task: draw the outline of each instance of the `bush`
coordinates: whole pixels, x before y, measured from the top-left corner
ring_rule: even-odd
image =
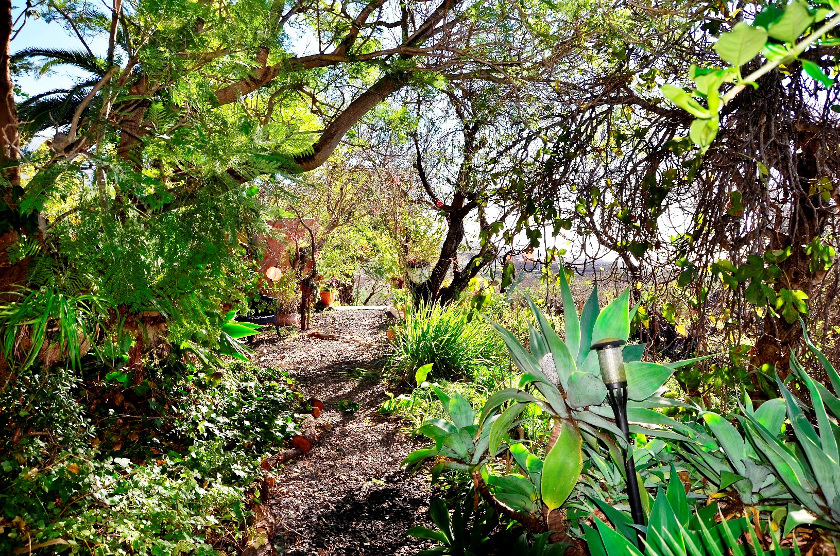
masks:
[[[408,313],[405,320],[394,327],[394,352],[391,362],[392,367],[399,376],[409,382],[413,382],[415,370],[429,363],[433,364],[432,376],[436,379],[461,379],[471,377],[501,360],[503,348],[500,341],[484,318],[473,318],[459,305],[440,306],[424,304]]]
[[[172,380],[173,370],[148,370],[148,376],[165,375],[170,380],[148,381],[138,387],[94,377],[101,369],[86,369],[89,380],[82,382],[75,372],[56,369],[49,372],[38,369],[12,380],[0,394],[0,448],[0,554],[11,554],[20,549],[45,547],[69,554],[212,555],[237,545],[247,522],[251,485],[260,472],[260,461],[296,433],[302,404],[283,372],[236,362],[202,380],[188,375]]]

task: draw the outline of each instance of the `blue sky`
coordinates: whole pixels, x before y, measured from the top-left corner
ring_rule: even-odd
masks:
[[[57,22],[48,23],[44,20],[30,17],[11,45],[13,53],[31,47],[70,49],[84,49],[75,35],[70,34]],[[68,67],[61,67],[45,76],[22,75],[16,77],[16,81],[27,94],[36,94],[52,89],[65,87],[72,84],[74,76],[67,72]],[[15,10],[14,18],[20,11]],[[95,49],[95,43],[91,47]]]

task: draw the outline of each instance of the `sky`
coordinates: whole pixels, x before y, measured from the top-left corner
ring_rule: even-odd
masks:
[[[49,23],[43,20],[30,17],[12,43],[12,53],[31,47],[68,49],[79,49],[83,48],[77,38],[68,34],[57,22]],[[66,75],[65,71],[53,72],[41,77],[29,75],[17,76],[16,80],[24,92],[30,94],[36,94],[57,88],[69,86],[73,81],[72,77]],[[18,14],[20,10],[15,10],[14,17]]]

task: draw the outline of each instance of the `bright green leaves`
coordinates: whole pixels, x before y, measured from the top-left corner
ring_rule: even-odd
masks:
[[[821,238],[817,237],[804,247],[805,254],[809,256],[809,269],[811,273],[815,274],[822,271],[827,271],[833,263],[836,256],[835,250],[831,245],[823,244]]]
[[[827,88],[831,87],[834,83],[834,79],[828,77],[819,65],[809,60],[802,59],[801,62],[803,69],[811,78],[823,84]]]
[[[628,385],[628,398],[635,401],[643,401],[656,393],[673,374],[674,369],[659,364],[643,362],[625,362],[625,368]]]
[[[709,110],[703,106],[687,92],[683,89],[669,84],[664,84],[661,88],[663,95],[680,108],[698,118],[708,118],[711,116]]]
[[[768,37],[768,31],[758,27],[752,27],[743,21],[734,26],[731,32],[723,33],[713,47],[714,51],[719,55],[721,59],[735,66],[744,65],[761,52]]]
[[[784,10],[778,20],[770,24],[766,33],[771,37],[786,43],[794,43],[802,33],[815,21],[815,17],[810,13],[807,3],[800,0],[788,5]]]
[[[578,429],[564,421],[561,425],[561,432],[556,442],[547,455],[543,465],[541,494],[543,502],[550,511],[561,507],[571,493],[579,478],[583,463],[582,448],[582,440]]]
[[[707,119],[697,119],[693,121],[690,127],[689,134],[690,139],[704,150],[710,146],[716,137],[719,130],[719,119],[715,117]]]
[[[775,303],[775,307],[776,311],[781,311],[781,315],[787,322],[792,324],[799,318],[799,314],[808,314],[808,308],[805,300],[809,298],[802,290],[790,290],[782,288],[778,293]]]
[[[731,67],[700,69],[692,66],[690,78],[695,81],[695,88],[690,92],[671,85],[662,85],[661,90],[663,95],[676,105],[696,118],[689,128],[689,138],[704,154],[710,146],[718,133],[720,125],[719,115],[724,105],[730,101],[748,85],[757,86],[756,80],[779,66],[794,60],[800,60],[807,75],[827,87],[833,86],[834,81],[813,61],[800,59],[800,55],[810,47],[817,44],[822,36],[840,23],[840,14],[834,17],[797,42],[808,29],[818,21],[822,21],[829,12],[825,10],[815,15],[804,0],[796,0],[783,8],[768,5],[755,18],[752,24],[742,21],[737,23],[730,31],[722,33],[713,48],[723,62]],[[766,59],[765,63],[745,78],[741,76],[740,69],[762,53]],[[727,82],[735,85],[722,94],[721,89]],[[705,106],[697,99],[705,99]]]
[[[422,385],[423,382],[425,382],[428,375],[431,370],[432,370],[434,363],[429,363],[418,368],[415,373],[415,380],[418,387]]]

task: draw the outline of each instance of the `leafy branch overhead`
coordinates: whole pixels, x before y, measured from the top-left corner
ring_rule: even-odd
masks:
[[[689,91],[667,83],[661,87],[662,94],[673,103],[696,118],[690,126],[690,139],[704,154],[717,136],[724,107],[747,86],[758,87],[758,79],[778,68],[797,61],[808,76],[824,86],[831,87],[836,81],[827,75],[821,66],[804,55],[817,47],[839,45],[840,39],[831,37],[825,38],[840,22],[840,4],[835,0],[830,1],[831,10],[821,7],[813,8],[803,0],[796,0],[782,9],[772,4],[766,6],[756,15],[751,24],[741,20],[729,31],[721,34],[713,48],[723,62],[731,64],[727,67],[702,68],[692,64],[689,75],[695,86]],[[759,67],[744,77],[741,69],[754,65],[753,60],[760,54],[763,60]]]

